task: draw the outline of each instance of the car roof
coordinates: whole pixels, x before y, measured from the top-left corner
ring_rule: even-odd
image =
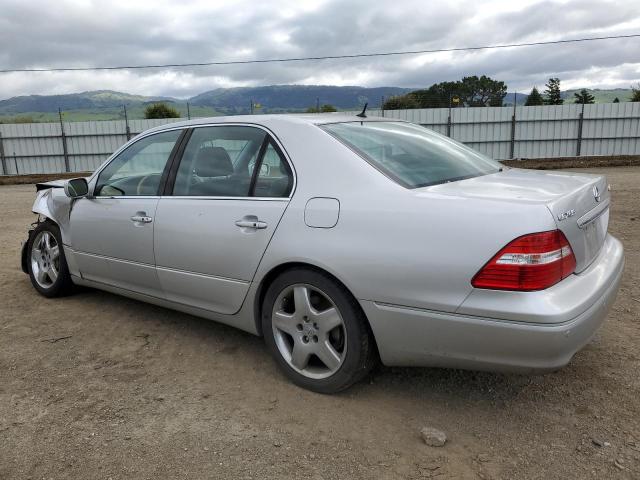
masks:
[[[200,118],[184,121],[169,123],[147,130],[147,132],[156,132],[179,127],[187,127],[211,124],[237,123],[254,124],[266,127],[277,126],[282,127],[285,123],[297,124],[320,125],[324,124],[350,122],[356,122],[399,121],[396,119],[391,119],[373,116],[359,117],[355,114],[333,113],[323,113],[319,114],[272,114],[250,115],[221,116]]]

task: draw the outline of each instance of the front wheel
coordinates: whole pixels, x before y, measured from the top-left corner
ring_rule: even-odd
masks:
[[[368,373],[374,364],[376,357],[374,342],[365,317],[356,301],[344,287],[327,275],[310,269],[296,268],[287,271],[277,277],[267,290],[262,307],[262,325],[266,343],[279,366],[286,376],[299,386],[321,393],[334,393],[345,389],[361,379]]]
[[[46,297],[58,297],[70,293],[73,284],[67,266],[61,239],[60,231],[57,225],[47,221],[38,224],[30,236],[27,253],[27,268],[33,287],[41,294]]]

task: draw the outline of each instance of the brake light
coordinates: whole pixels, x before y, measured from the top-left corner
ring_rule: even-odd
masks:
[[[574,272],[576,265],[575,256],[564,234],[560,230],[555,230],[525,235],[512,241],[495,255],[472,279],[472,285],[477,288],[525,291],[541,290],[554,285]]]

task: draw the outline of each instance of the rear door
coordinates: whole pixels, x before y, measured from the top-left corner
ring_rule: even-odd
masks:
[[[167,299],[177,302],[224,314],[234,314],[240,309],[261,258],[288,204],[293,189],[294,175],[290,165],[275,142],[265,130],[254,126],[222,125],[195,128],[189,139],[180,162],[175,164],[170,177],[170,189],[160,199],[156,212],[154,246],[158,277]]]
[[[77,199],[71,211],[70,222],[71,241],[82,277],[87,279],[154,296],[163,296],[155,269],[153,246],[153,236],[155,217],[163,175],[168,175],[168,162],[183,130],[173,130],[147,136],[132,144],[111,161],[99,174],[93,186],[93,197]]]

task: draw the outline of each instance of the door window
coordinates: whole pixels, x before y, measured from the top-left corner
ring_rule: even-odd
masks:
[[[209,196],[242,197],[249,196],[253,174],[266,134],[263,130],[254,127],[234,126],[196,127],[189,140],[177,172],[173,193],[176,196]]]
[[[157,196],[162,173],[177,141],[183,130],[170,131],[148,136],[134,143],[118,155],[99,175],[95,191],[96,196]]]

